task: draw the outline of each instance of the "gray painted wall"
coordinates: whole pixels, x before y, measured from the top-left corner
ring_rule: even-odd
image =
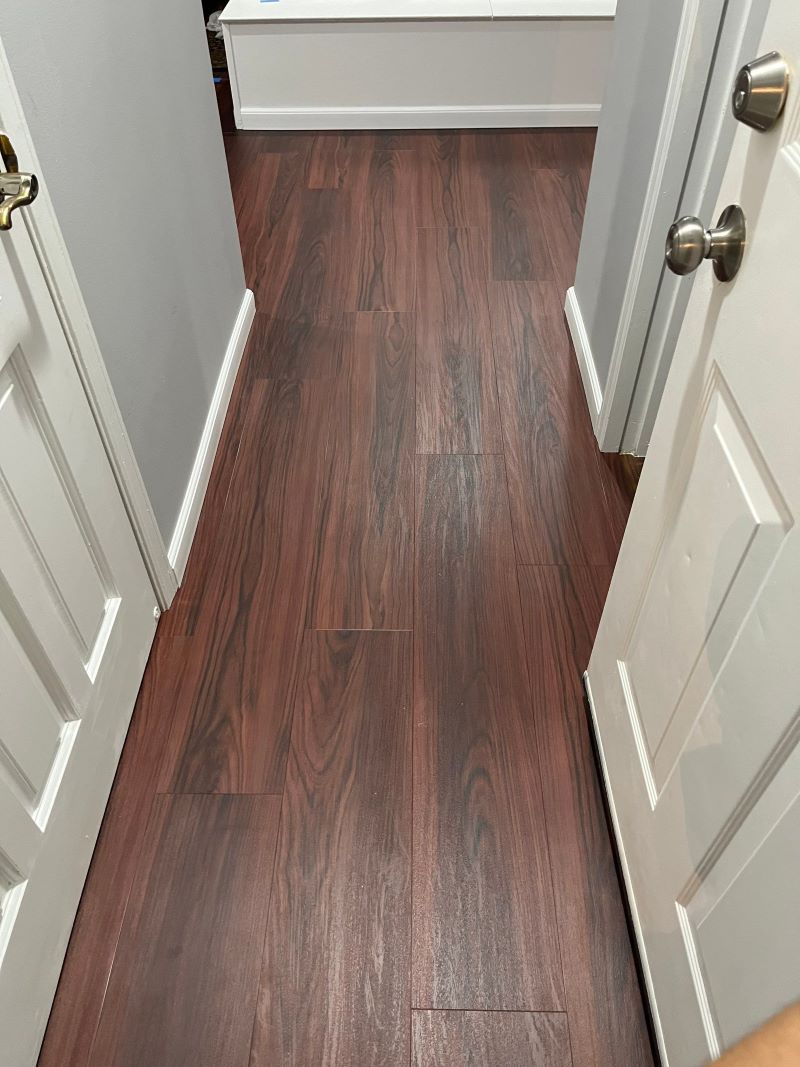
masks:
[[[575,289],[601,386],[605,387],[633,250],[641,218],[664,103],[683,4],[674,0],[620,0],[617,9],[614,49],[599,127],[576,274]]]
[[[168,544],[182,501],[223,357],[246,288],[202,21],[201,0],[137,0],[132,4],[101,0],[30,0],[4,4],[1,33],[40,162],[161,532]]]

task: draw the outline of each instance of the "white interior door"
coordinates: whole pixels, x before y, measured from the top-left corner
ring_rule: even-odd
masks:
[[[5,1067],[28,1067],[35,1063],[77,905],[156,624],[156,600],[27,227],[25,215],[36,211],[36,203],[15,213],[12,230],[0,233],[0,1060]]]
[[[718,283],[705,262],[696,281],[588,670],[588,684],[615,821],[665,1060],[673,1067],[702,1064],[787,1003],[800,997],[800,386],[800,12],[796,0],[772,0],[760,51],[780,50],[793,68],[787,107],[776,129],[764,134],[738,125],[718,207],[739,202],[747,217],[747,247],[740,273],[730,284]]]

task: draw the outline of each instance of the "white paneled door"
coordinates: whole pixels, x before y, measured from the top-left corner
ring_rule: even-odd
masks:
[[[702,1064],[787,1003],[800,997],[800,473],[800,12],[795,0],[772,0],[760,51],[782,51],[793,71],[787,106],[776,128],[763,133],[738,125],[717,213],[726,205],[740,203],[747,219],[747,246],[739,275],[730,284],[715,281],[709,262],[700,267],[588,670],[590,695],[626,874],[666,1063],[673,1067]]]
[[[24,217],[36,211],[36,203],[15,212],[12,230],[0,233],[0,1059],[4,1067],[29,1067],[35,1063],[86,872],[154,632],[156,600]]]

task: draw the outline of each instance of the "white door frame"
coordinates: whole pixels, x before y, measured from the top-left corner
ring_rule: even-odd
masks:
[[[656,387],[663,385],[685,309],[683,297],[676,301],[670,286],[662,286],[664,238],[690,185],[690,171],[705,176],[697,195],[704,198],[697,208],[714,203],[732,140],[732,128],[720,124],[721,115],[706,116],[704,98],[716,69],[738,69],[742,54],[758,42],[769,0],[730,0],[715,12],[701,0],[682,0],[683,8],[643,206],[615,336],[606,385],[601,387],[574,287],[567,292],[565,311],[576,353],[595,435],[601,451],[645,453],[647,440],[626,428],[643,365],[643,354],[652,341],[654,348],[648,354],[650,376],[639,419],[648,436],[653,423],[646,403],[652,396],[657,409]],[[716,51],[713,55],[708,48],[709,19],[720,19]],[[651,339],[650,326],[663,300],[661,336]],[[625,59],[615,53],[614,63]]]
[[[729,106],[731,89],[739,67],[757,52],[770,0],[729,0],[722,26],[715,59],[710,73],[705,101],[675,216],[690,215],[711,219],[731,148],[736,125]],[[642,346],[640,362],[620,447],[621,451],[641,456],[646,454],[666,378],[693,286],[694,276],[682,280],[662,267],[654,304]],[[660,252],[661,234],[653,236]]]
[[[14,144],[21,169],[35,172],[39,178],[39,193],[34,207],[15,216],[15,225],[26,225],[74,360],[83,385],[161,610],[168,608],[180,584],[169,559],[113,389],[69,256],[47,188],[47,175],[42,173],[3,45],[0,38],[0,93],[3,121]]]

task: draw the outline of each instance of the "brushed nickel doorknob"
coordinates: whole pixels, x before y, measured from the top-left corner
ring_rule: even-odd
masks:
[[[692,216],[685,216],[675,221],[670,228],[666,239],[665,258],[670,270],[679,275],[693,273],[704,259],[711,259],[716,277],[722,281],[730,281],[736,274],[741,264],[745,246],[746,230],[745,217],[740,205],[729,205],[722,213],[715,228],[706,229],[700,219]]]

